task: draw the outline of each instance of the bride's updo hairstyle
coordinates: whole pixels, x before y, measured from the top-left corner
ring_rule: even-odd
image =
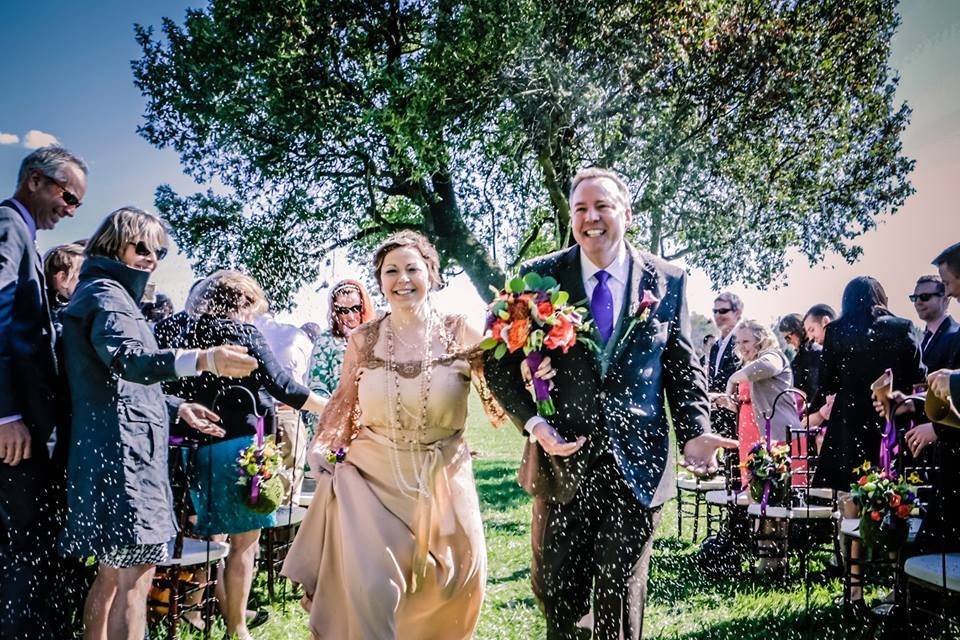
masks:
[[[432,290],[440,289],[444,284],[440,271],[440,263],[438,253],[433,245],[421,234],[411,230],[402,230],[390,236],[380,244],[374,252],[373,261],[373,274],[382,294],[381,279],[381,273],[385,256],[395,249],[404,248],[413,248],[420,254],[427,267],[428,275]]]

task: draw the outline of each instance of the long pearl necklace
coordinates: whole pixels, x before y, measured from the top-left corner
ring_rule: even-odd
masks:
[[[424,464],[424,454],[418,446],[421,442],[426,431],[427,407],[431,386],[433,367],[433,344],[434,328],[437,320],[435,312],[431,310],[427,318],[421,362],[420,383],[420,402],[418,414],[414,415],[404,407],[401,397],[400,377],[396,370],[395,357],[394,337],[401,338],[395,334],[391,315],[384,322],[387,351],[385,379],[385,396],[390,437],[394,444],[391,448],[394,475],[398,486],[403,493],[411,497],[422,496],[429,497],[429,489],[425,484],[422,472]],[[401,424],[399,414],[401,410],[413,419],[414,435],[411,449],[414,456],[414,482],[410,482],[402,470],[399,451]]]

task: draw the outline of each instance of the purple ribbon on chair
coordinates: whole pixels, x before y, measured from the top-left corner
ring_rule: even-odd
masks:
[[[764,488],[760,506],[761,516],[765,518],[770,494],[772,487],[772,480],[768,477],[764,482]],[[773,409],[770,416],[765,416],[765,445],[768,455],[772,456],[771,439]]]
[[[880,461],[881,469],[889,474],[895,453],[894,451],[896,443],[896,429],[892,415],[887,418],[883,436],[881,441],[880,452]],[[892,407],[888,413],[893,414],[893,409]]]
[[[258,501],[259,497],[261,476],[258,472],[251,478],[250,501],[251,505],[255,505]],[[257,416],[256,433],[256,437],[258,452],[262,456],[262,449],[264,442],[264,416]]]

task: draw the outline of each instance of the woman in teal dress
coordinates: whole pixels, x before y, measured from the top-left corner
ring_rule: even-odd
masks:
[[[259,514],[248,508],[237,483],[237,457],[255,441],[258,420],[273,411],[274,399],[297,409],[319,412],[327,402],[293,378],[280,366],[259,330],[248,322],[266,307],[266,298],[253,278],[234,271],[220,271],[207,278],[191,296],[187,303],[188,319],[177,332],[158,331],[160,341],[170,341],[169,347],[186,349],[188,345],[241,345],[257,360],[258,368],[244,378],[228,378],[209,373],[187,380],[171,382],[168,391],[214,410],[221,418],[220,425],[226,433],[222,439],[202,442],[188,480],[197,520],[194,530],[204,536],[229,535],[230,548],[225,567],[222,593],[218,596],[230,636],[245,640],[250,639],[245,616],[260,529],[276,525],[275,514]]]

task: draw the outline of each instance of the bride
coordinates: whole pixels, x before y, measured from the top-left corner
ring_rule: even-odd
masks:
[[[430,292],[441,284],[437,251],[422,235],[405,230],[388,238],[374,253],[374,274],[391,310],[385,316],[361,326],[350,336],[339,385],[321,416],[309,459],[319,486],[284,565],[283,574],[304,587],[312,634],[316,639],[461,639],[472,638],[483,600],[486,566],[484,537],[469,450],[463,438],[470,380],[478,386],[486,409],[497,423],[504,417],[485,390],[477,344],[482,337],[458,315],[441,316],[432,306]],[[327,452],[348,449],[344,461],[331,464]],[[537,377],[553,377],[548,365],[537,372]]]

